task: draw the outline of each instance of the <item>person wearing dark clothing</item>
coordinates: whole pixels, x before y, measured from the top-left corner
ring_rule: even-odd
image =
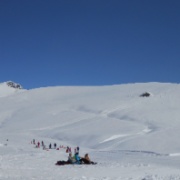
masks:
[[[71,164],[69,162],[62,160],[60,161],[56,161],[58,162],[54,165],[64,165]]]
[[[68,160],[67,161],[61,160],[62,161],[57,161],[56,165],[62,165],[73,164],[75,161],[75,159],[73,158],[71,153],[69,153]]]
[[[90,160],[89,155],[86,153],[83,159],[82,157],[80,160],[81,163],[88,164],[98,164]]]
[[[51,142],[49,145],[49,149],[51,149]]]
[[[35,139],[33,139],[33,144],[37,144],[35,142]]]

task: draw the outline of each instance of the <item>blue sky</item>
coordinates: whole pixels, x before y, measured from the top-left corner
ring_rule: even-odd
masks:
[[[0,0],[0,61],[1,65],[0,78],[0,82],[11,80],[21,84],[25,88],[29,89],[39,87],[50,86],[73,85],[108,85],[141,82],[165,82],[180,83],[180,0],[78,0]]]

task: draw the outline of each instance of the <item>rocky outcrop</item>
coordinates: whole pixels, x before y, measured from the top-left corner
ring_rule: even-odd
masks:
[[[147,92],[146,92],[142,94],[141,93],[140,97],[149,97],[151,94]]]
[[[8,86],[16,89],[23,89],[23,87],[19,84],[11,81],[7,81],[9,82],[6,82]]]

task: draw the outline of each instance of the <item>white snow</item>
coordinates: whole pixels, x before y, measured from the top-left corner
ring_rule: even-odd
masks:
[[[82,87],[74,86],[60,87],[62,86],[41,88],[29,90],[14,89],[6,85],[6,83],[0,83],[0,180],[31,180],[35,179],[42,180],[54,180],[58,179],[65,180],[180,180],[180,116],[180,85],[168,83],[142,83],[108,86],[94,86]],[[41,142],[43,140],[47,148],[50,143],[59,145],[69,146],[73,149],[79,145],[81,157],[87,152],[92,160],[98,163],[97,165],[76,165],[56,166],[55,163],[59,160],[67,160],[68,155],[65,151],[65,148],[45,150],[41,147],[37,148],[30,142],[34,139]],[[143,92],[151,92],[151,97],[139,97]]]

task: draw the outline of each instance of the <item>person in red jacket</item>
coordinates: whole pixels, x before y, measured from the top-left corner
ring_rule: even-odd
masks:
[[[39,140],[37,146],[38,144],[38,149],[40,147],[40,143]]]

